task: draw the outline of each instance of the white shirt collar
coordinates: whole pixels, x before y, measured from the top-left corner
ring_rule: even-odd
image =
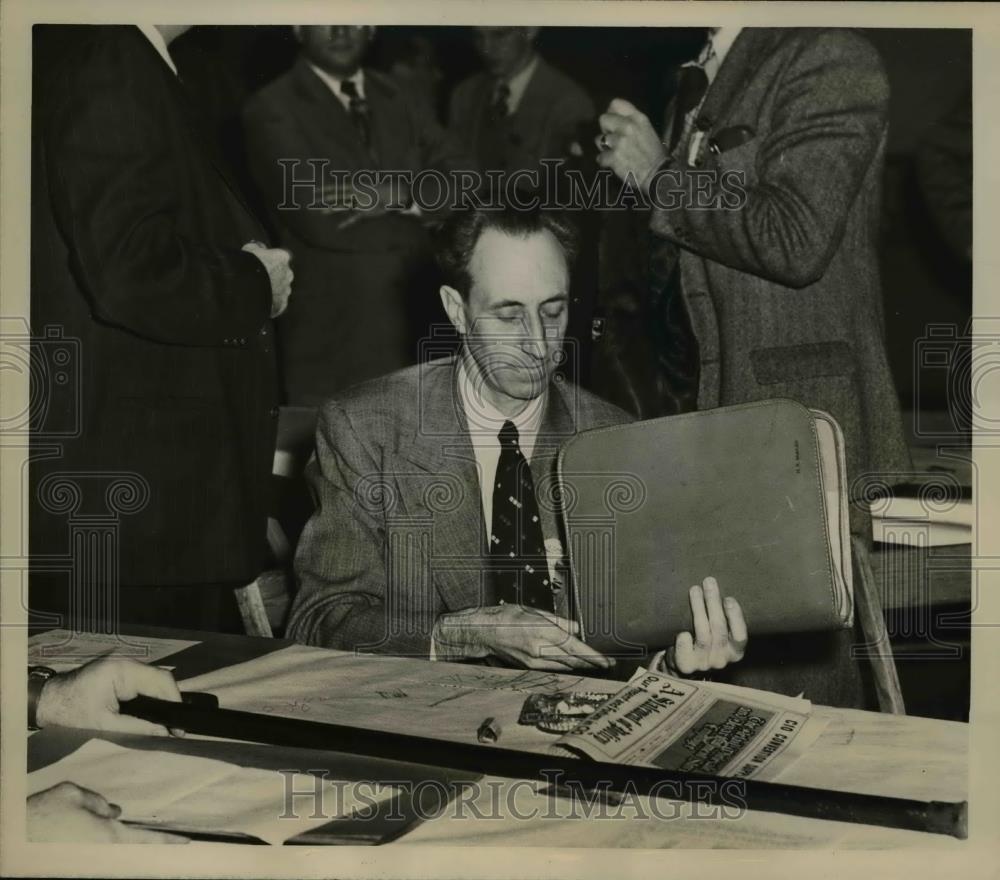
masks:
[[[365,98],[364,68],[359,68],[352,76],[344,78],[338,78],[309,61],[309,66],[334,94],[345,108],[349,108],[350,98],[341,91],[341,83],[349,81],[354,82],[358,95],[361,99]]]
[[[507,98],[508,114],[515,113],[521,101],[529,83],[538,65],[539,56],[534,54],[528,64],[519,72],[505,81],[510,91]]]
[[[547,393],[531,401],[515,416],[506,416],[494,407],[478,390],[483,382],[478,366],[470,356],[462,356],[459,361],[458,376],[458,387],[471,441],[474,448],[488,446],[499,448],[499,433],[505,421],[511,421],[518,430],[518,444],[524,457],[530,461],[545,410]]]
[[[726,56],[743,28],[730,26],[724,26],[715,29],[711,32],[699,58],[699,63],[703,65],[710,83],[714,79]]]
[[[163,36],[157,28],[151,25],[140,24],[136,26],[147,39],[176,76],[178,72],[177,68],[169,53],[167,44]]]

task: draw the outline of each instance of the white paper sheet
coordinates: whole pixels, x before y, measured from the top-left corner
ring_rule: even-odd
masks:
[[[156,826],[168,830],[194,829],[216,833],[245,833],[275,845],[356,810],[365,810],[393,793],[389,790],[340,784],[302,773],[284,774],[270,770],[246,768],[222,761],[167,752],[128,749],[101,739],[92,739],[68,756],[27,776],[29,795],[67,780],[100,793],[109,801],[122,807],[122,819]],[[288,792],[317,792],[316,796],[288,797]]]
[[[517,722],[525,698],[532,693],[599,689],[610,694],[620,689],[622,682],[588,679],[572,675],[356,654],[295,645],[265,656],[180,682],[182,691],[209,691],[217,696],[221,707],[409,734],[461,742],[476,742],[478,728],[487,717],[494,718],[502,731],[496,746],[546,752],[559,736]]]
[[[106,655],[128,657],[144,663],[153,663],[199,642],[195,641],[116,634],[76,633],[63,629],[55,629],[30,637],[28,645],[28,664],[46,666],[58,672],[65,672],[76,668],[93,659]]]

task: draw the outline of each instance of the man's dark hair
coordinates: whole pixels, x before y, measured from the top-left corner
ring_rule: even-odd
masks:
[[[559,212],[539,210],[522,211],[506,207],[499,209],[466,209],[452,217],[439,233],[437,259],[445,284],[454,288],[467,300],[469,296],[472,282],[469,265],[473,251],[482,234],[489,229],[496,230],[512,237],[523,238],[548,230],[557,240],[570,267],[577,256],[578,234],[574,224],[566,215]]]

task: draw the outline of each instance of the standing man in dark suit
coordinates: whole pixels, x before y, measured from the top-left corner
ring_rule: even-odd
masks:
[[[367,26],[306,26],[295,28],[303,48],[292,69],[256,94],[246,105],[244,119],[251,170],[270,207],[281,239],[294,255],[297,274],[296,298],[279,324],[281,358],[288,403],[315,406],[332,393],[415,362],[418,343],[439,311],[434,294],[433,259],[426,221],[406,184],[406,178],[426,169],[445,171],[469,167],[425,105],[385,75],[361,65],[375,28]],[[370,206],[351,203],[353,174],[384,171],[400,172],[399,182],[379,186]],[[425,201],[438,202],[439,192],[430,185]],[[356,332],[359,327],[377,327],[376,337]]]
[[[65,580],[47,585],[41,577],[51,559],[67,553],[67,518],[121,513],[115,547],[94,548],[93,567],[79,559],[72,577],[96,579],[85,587],[121,595],[74,595],[75,611],[114,618],[125,621],[208,629],[240,629],[232,588],[254,579],[265,565],[267,502],[276,428],[277,400],[271,319],[287,306],[292,276],[287,252],[262,245],[265,234],[197,123],[197,114],[173,64],[167,44],[186,27],[39,27],[35,28],[32,185],[31,318],[37,336],[50,327],[79,342],[82,397],[64,403],[79,408],[80,434],[64,442],[62,457],[47,458],[40,448],[31,469],[32,607],[66,611],[68,591]],[[43,370],[44,345],[31,350]]]
[[[558,670],[606,670],[612,662],[576,637],[576,624],[569,619],[568,580],[552,482],[557,451],[575,432],[628,421],[628,415],[557,375],[569,308],[569,267],[576,248],[573,233],[563,220],[542,212],[480,210],[455,219],[440,255],[445,277],[440,296],[462,342],[459,356],[429,361],[356,388],[326,403],[320,413],[315,456],[308,473],[319,506],[302,535],[294,565],[301,586],[291,611],[288,634],[299,641],[336,648],[455,660],[491,658],[507,665]],[[696,633],[682,633],[669,653],[668,666],[681,674],[722,667],[741,658],[747,633],[737,601],[724,601],[711,577],[690,591]]]
[[[533,45],[540,29],[536,27],[475,27],[476,46],[485,69],[463,81],[455,88],[450,101],[449,128],[467,151],[474,155],[481,170],[499,170],[510,174],[522,169],[538,170],[542,159],[561,159],[569,156],[580,125],[594,120],[596,113],[592,100],[579,85],[540,56]]]

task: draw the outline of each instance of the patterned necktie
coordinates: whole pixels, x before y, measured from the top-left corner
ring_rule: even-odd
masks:
[[[510,87],[506,82],[500,81],[497,85],[494,91],[494,99],[491,108],[491,119],[495,122],[506,118],[509,114],[508,100],[510,95]]]
[[[358,92],[356,84],[353,80],[343,80],[340,84],[341,92],[349,98],[349,111],[354,123],[357,128],[366,149],[370,148],[371,135],[370,124],[370,114],[368,102]]]
[[[518,431],[512,422],[506,420],[499,433],[501,448],[494,485],[490,550],[495,598],[498,604],[511,603],[553,611],[554,605],[541,526],[530,466],[520,450]]]

